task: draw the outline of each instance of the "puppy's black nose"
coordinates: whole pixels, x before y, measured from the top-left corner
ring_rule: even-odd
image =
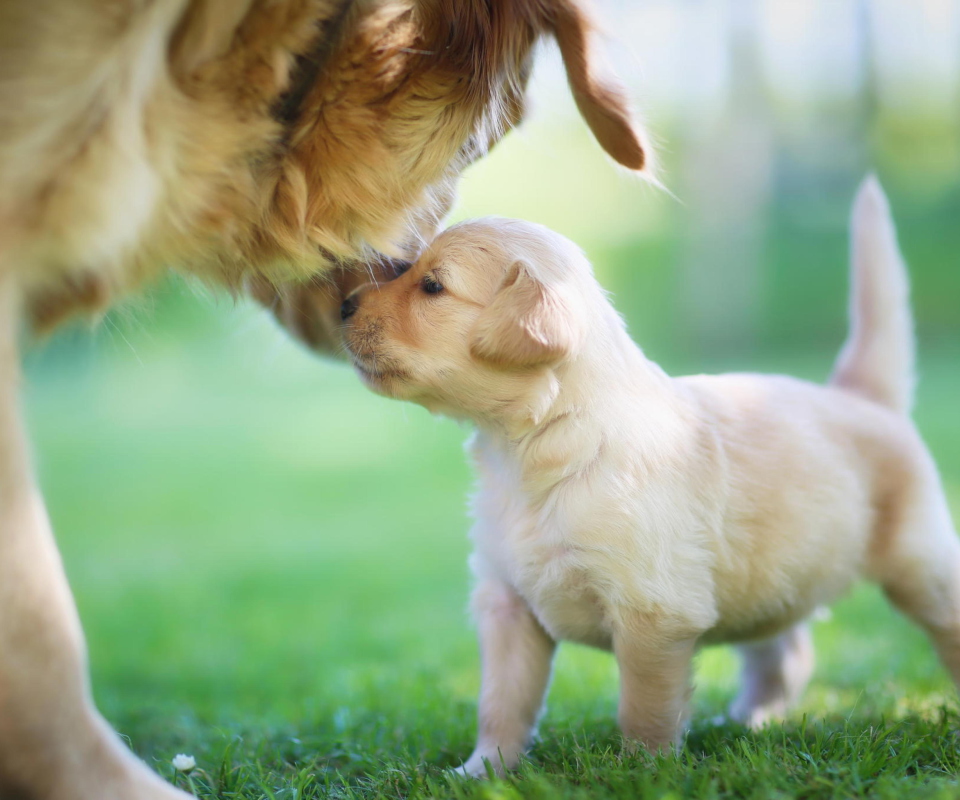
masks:
[[[342,302],[340,309],[341,320],[345,321],[355,314],[359,307],[359,301],[354,297],[349,297]]]

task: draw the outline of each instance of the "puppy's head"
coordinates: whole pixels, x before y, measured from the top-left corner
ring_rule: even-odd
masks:
[[[428,408],[457,416],[488,418],[531,399],[548,375],[577,354],[585,336],[589,302],[598,292],[586,259],[571,242],[541,226],[510,220],[484,220],[458,225],[443,233],[406,272],[388,283],[366,283],[347,297],[341,309],[343,342],[358,372],[368,387],[383,395],[420,402]]]

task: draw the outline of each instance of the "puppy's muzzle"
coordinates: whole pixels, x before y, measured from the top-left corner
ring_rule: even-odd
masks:
[[[369,285],[376,286],[392,281],[401,276],[411,268],[412,262],[406,260],[381,258],[371,270],[370,275],[372,279]],[[360,286],[353,290],[340,305],[340,315],[341,321],[345,322],[355,315],[360,305],[360,296],[364,287]]]

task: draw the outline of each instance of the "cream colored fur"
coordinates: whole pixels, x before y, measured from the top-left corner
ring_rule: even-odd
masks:
[[[955,680],[960,678],[960,550],[934,463],[908,417],[913,351],[903,268],[885,198],[877,182],[869,179],[860,192],[853,216],[854,270],[851,334],[834,382],[826,387],[778,375],[738,374],[670,378],[632,342],[579,249],[548,229],[518,221],[488,220],[457,225],[439,237],[408,272],[390,283],[359,288],[344,306],[344,338],[358,372],[373,390],[477,423],[471,449],[478,473],[473,540],[474,601],[483,661],[477,748],[462,769],[472,776],[515,767],[534,736],[557,641],[570,640],[613,651],[621,673],[620,723],[625,737],[655,751],[678,743],[686,710],[691,659],[702,644],[740,642],[744,658],[743,689],[732,708],[733,716],[755,725],[781,715],[802,690],[812,671],[812,648],[805,621],[814,609],[836,599],[860,576],[879,582],[894,603],[928,631]]]

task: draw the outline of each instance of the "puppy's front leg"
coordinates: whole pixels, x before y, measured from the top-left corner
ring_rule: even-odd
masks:
[[[670,750],[678,744],[690,690],[690,670],[696,642],[696,637],[679,638],[661,631],[658,625],[645,619],[634,618],[627,621],[614,632],[614,649],[620,673],[619,723],[625,739],[638,742],[654,754],[659,750]]]
[[[473,607],[478,627],[482,661],[482,683],[479,704],[479,730],[476,748],[461,770],[464,774],[480,777],[487,775],[487,761],[498,775],[518,765],[520,756],[526,751],[534,735],[550,676],[552,659],[556,645],[531,612],[525,601],[508,586],[496,580],[486,579],[478,585],[473,596]]]

